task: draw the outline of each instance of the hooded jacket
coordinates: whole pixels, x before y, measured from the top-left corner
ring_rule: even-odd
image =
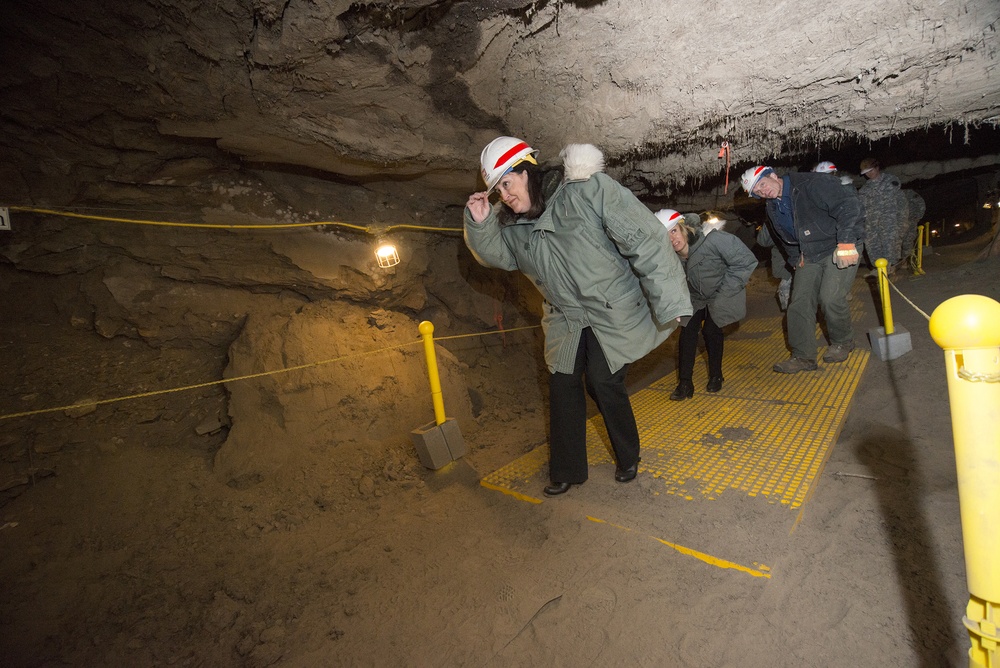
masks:
[[[693,313],[683,268],[668,242],[665,227],[630,191],[602,172],[604,156],[592,145],[569,145],[563,150],[565,178],[561,181],[542,180],[547,186],[545,211],[534,221],[520,217],[512,224],[501,228],[496,214],[504,204],[498,202],[484,221],[476,224],[467,207],[463,218],[466,245],[480,264],[506,270],[520,270],[536,287],[544,298],[542,325],[545,336],[545,359],[550,373],[572,373],[582,330],[591,326],[613,373],[648,353],[665,340],[677,325],[676,319]]]
[[[742,320],[746,314],[746,301],[745,286],[758,263],[755,256],[738,237],[720,230],[714,230],[707,233],[703,230],[697,232],[695,240],[689,243],[688,257],[685,264],[693,309],[697,311],[707,306],[713,321],[720,327]]]
[[[853,190],[844,187],[838,179],[828,174],[792,172],[786,175],[791,185],[792,216],[797,240],[789,239],[775,222],[778,199],[768,199],[766,206],[773,239],[782,245],[790,262],[796,265],[800,252],[808,262],[818,262],[832,255],[839,243],[860,244],[864,237],[864,209],[858,196]]]

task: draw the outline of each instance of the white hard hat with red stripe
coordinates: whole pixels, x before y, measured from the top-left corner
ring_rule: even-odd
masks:
[[[812,171],[819,173],[832,173],[837,171],[837,168],[833,162],[829,161],[822,161],[815,166]]]
[[[757,197],[753,192],[753,188],[763,176],[774,171],[771,167],[761,165],[747,169],[741,177],[741,184],[746,192],[753,197]]]
[[[487,193],[491,192],[501,178],[520,162],[527,161],[537,165],[534,156],[537,152],[521,139],[505,136],[501,136],[490,142],[483,150],[481,154],[481,171],[483,179],[487,187]]]
[[[671,209],[661,209],[654,214],[666,228],[668,232],[672,229],[679,223],[685,221],[684,216],[675,210]]]

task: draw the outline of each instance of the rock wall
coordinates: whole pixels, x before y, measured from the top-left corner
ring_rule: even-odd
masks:
[[[282,369],[306,368],[227,383],[232,428],[228,439],[215,456],[215,473],[220,480],[238,487],[255,483],[272,474],[305,448],[335,448],[346,442],[357,442],[374,449],[435,419],[422,343],[414,319],[395,313],[330,301],[306,305],[292,313],[250,320],[232,346],[225,377],[235,379]],[[442,346],[436,346],[446,416],[456,419],[463,434],[473,434],[476,426],[460,362]]]

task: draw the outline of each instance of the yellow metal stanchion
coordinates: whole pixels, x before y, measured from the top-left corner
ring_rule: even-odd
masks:
[[[924,229],[924,225],[918,225],[918,237],[916,247],[916,265],[914,273],[916,275],[921,275],[925,274],[922,268],[923,247]]]
[[[967,577],[970,599],[963,621],[970,635],[969,668],[1000,668],[1000,528],[1000,303],[982,295],[963,295],[947,300],[936,308],[930,319],[930,333],[937,344],[944,349],[958,478],[958,487]]]
[[[440,425],[444,423],[446,418],[443,403],[443,399],[433,340],[434,325],[428,321],[423,321],[418,325],[418,330],[422,336],[429,377],[436,424]]]
[[[882,305],[884,320],[884,332],[887,336],[894,333],[887,272],[888,261],[884,258],[880,258],[875,261],[878,274],[878,283],[880,298]]]
[[[424,465],[432,469],[439,469],[466,454],[467,448],[456,420],[445,416],[442,391],[437,363],[433,337],[434,325],[428,321],[424,321],[419,324],[418,328],[423,340],[431,391],[435,420],[412,431],[411,438],[416,446],[419,458]]]
[[[886,270],[888,263],[886,259],[880,258],[875,261],[877,273],[879,296],[882,306],[884,327],[877,327],[869,330],[868,335],[874,353],[883,361],[895,359],[912,350],[912,344],[910,334],[904,327],[895,327],[892,314],[889,289],[890,287]]]

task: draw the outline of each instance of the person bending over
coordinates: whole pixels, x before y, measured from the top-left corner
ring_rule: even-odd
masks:
[[[761,165],[747,169],[740,179],[745,190],[752,198],[765,199],[770,237],[783,248],[785,256],[795,265],[793,286],[786,318],[791,358],[773,365],[774,372],[790,374],[817,370],[817,306],[823,309],[830,342],[822,360],[830,364],[846,361],[855,344],[847,296],[856,275],[860,255],[863,250],[864,211],[856,193],[842,185],[833,175],[821,173],[790,173],[780,178],[771,167]]]
[[[480,159],[486,190],[470,195],[464,213],[464,236],[468,247],[479,264],[511,271],[520,270],[544,297],[542,323],[545,340],[545,359],[549,370],[550,450],[549,474],[551,483],[542,490],[547,496],[559,495],[588,480],[585,386],[602,414],[617,462],[615,480],[626,483],[636,477],[640,455],[639,435],[625,382],[628,366],[660,344],[692,310],[682,265],[670,250],[662,224],[631,192],[603,172],[603,154],[590,144],[571,144],[562,150],[563,166],[539,167],[534,149],[516,137],[498,137],[483,149]],[[489,196],[495,188],[501,201],[491,206]]]
[[[699,331],[704,339],[707,353],[709,370],[706,391],[710,393],[720,392],[723,384],[722,362],[724,347],[723,327],[740,320],[746,315],[746,285],[757,264],[756,257],[738,237],[721,230],[707,231],[690,227],[682,215],[671,209],[662,209],[655,214],[665,227],[672,247],[684,265],[694,313],[689,321],[681,329],[679,342],[678,385],[669,398],[675,401],[691,398],[695,392],[692,380]]]

